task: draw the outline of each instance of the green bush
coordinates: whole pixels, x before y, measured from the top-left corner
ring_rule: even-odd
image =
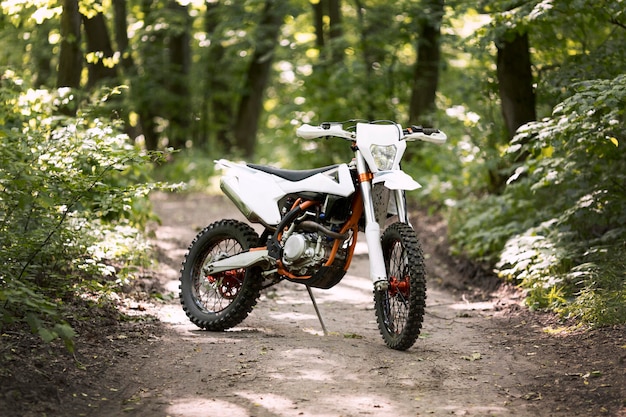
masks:
[[[70,345],[73,331],[61,318],[62,306],[77,297],[81,287],[104,276],[114,276],[117,281],[132,277],[133,266],[147,262],[145,241],[140,230],[152,216],[146,201],[146,194],[157,185],[146,183],[155,156],[143,153],[129,142],[128,137],[120,132],[111,120],[89,119],[89,112],[79,112],[76,117],[64,117],[56,110],[72,100],[72,91],[65,89],[53,92],[29,89],[11,71],[6,71],[0,80],[0,247],[0,258],[3,268],[0,272],[0,324],[24,320],[47,341],[60,336]],[[105,102],[109,97],[103,96],[97,102]]]
[[[574,85],[569,97],[555,107],[552,116],[542,121],[531,123],[520,129],[506,153],[517,160],[520,153],[526,157],[508,180],[506,189],[501,195],[491,196],[478,204],[468,204],[469,209],[457,212],[453,222],[453,237],[460,249],[475,258],[482,257],[494,263],[502,278],[516,282],[528,290],[528,304],[537,308],[548,308],[591,324],[606,324],[626,322],[626,279],[623,256],[626,251],[626,133],[626,76],[622,75],[610,80],[591,80]]]

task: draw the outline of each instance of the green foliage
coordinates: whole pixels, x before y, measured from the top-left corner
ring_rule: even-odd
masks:
[[[509,179],[505,192],[471,205],[464,222],[459,220],[454,237],[458,242],[464,242],[463,249],[474,257],[486,255],[490,261],[496,261],[501,276],[528,289],[528,303],[533,307],[553,309],[571,317],[598,324],[622,322],[626,316],[625,291],[626,276],[620,260],[626,248],[626,156],[624,123],[626,114],[626,76],[621,75],[609,80],[589,80],[572,86],[572,94],[555,108],[551,117],[527,125],[520,130],[506,153],[514,159],[520,153],[529,155]]]
[[[623,321],[623,277],[610,261],[612,254],[623,254],[624,194],[624,78],[626,67],[626,10],[623,0],[526,0],[485,0],[477,3],[449,0],[442,26],[442,53],[436,113],[429,116],[450,138],[447,145],[411,144],[403,168],[425,186],[416,195],[433,210],[446,207],[456,252],[497,267],[504,278],[520,283],[528,290],[530,306],[557,310],[593,323]],[[26,299],[46,310],[46,300],[58,300],[60,276],[113,273],[118,278],[125,268],[109,259],[119,256],[129,263],[143,262],[121,248],[130,244],[143,249],[132,230],[149,220],[149,209],[136,182],[145,182],[145,162],[122,134],[107,120],[112,111],[125,117],[138,142],[157,147],[174,146],[183,149],[158,170],[161,178],[187,182],[192,190],[212,188],[213,159],[238,156],[232,133],[248,67],[260,38],[255,36],[265,1],[192,2],[180,9],[163,0],[127,4],[128,29],[116,34],[113,9],[109,3],[79,2],[84,13],[103,11],[112,39],[128,33],[129,49],[119,52],[118,74],[131,88],[123,100],[109,100],[74,119],[61,118],[49,109],[73,102],[86,91],[61,91],[51,94],[2,81],[0,187],[9,194],[0,198],[0,232],[8,231],[1,250],[13,277],[2,275],[0,297]],[[308,168],[347,160],[352,154],[344,141],[304,141],[294,135],[298,124],[354,119],[388,119],[405,123],[408,115],[420,22],[429,18],[427,2],[413,0],[342,2],[340,31],[330,27],[329,16],[323,18],[324,46],[317,41],[311,2],[292,0],[279,3],[284,18],[278,48],[272,53],[273,71],[265,89],[264,112],[259,123],[255,161],[290,168]],[[0,64],[20,69],[20,77],[38,86],[54,87],[60,44],[58,19],[62,10],[58,5],[27,2],[3,2],[0,17]],[[511,144],[504,130],[496,72],[496,44],[519,32],[529,33],[538,117],[547,119],[527,126]],[[173,59],[185,49],[177,41],[187,36],[190,44],[188,61]],[[100,241],[118,241],[115,251]],[[341,35],[329,40],[331,28]],[[43,282],[46,292],[33,290]],[[79,233],[85,240],[73,241]]]
[[[170,158],[159,166],[155,172],[155,177],[164,181],[175,183],[184,184],[184,189],[189,191],[212,192],[215,185],[215,165],[214,160],[219,158],[201,149],[191,148],[176,153]]]
[[[0,261],[3,267],[0,277],[0,324],[24,319],[46,341],[60,336],[71,349],[72,330],[61,319],[62,306],[77,296],[78,289],[90,280],[110,275],[120,280],[132,278],[132,266],[146,261],[146,248],[140,230],[151,217],[149,206],[145,205],[145,195],[157,185],[145,182],[154,158],[130,145],[127,136],[119,133],[111,121],[85,118],[89,112],[80,112],[75,119],[58,115],[57,108],[72,99],[72,91],[66,90],[52,91],[27,89],[23,80],[10,71],[5,71],[0,80],[0,217]]]

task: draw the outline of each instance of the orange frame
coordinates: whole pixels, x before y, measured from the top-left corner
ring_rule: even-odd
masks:
[[[347,271],[351,263],[357,241],[358,231],[358,224],[363,211],[362,193],[358,189],[352,203],[352,214],[339,233],[346,233],[350,230],[352,230],[352,242],[348,251],[346,262],[344,267],[344,271]],[[303,276],[297,276],[287,271],[284,267],[280,259],[277,262],[277,272],[291,279],[302,280],[306,280],[311,278],[311,275]],[[335,239],[330,255],[324,266],[330,266],[334,261],[336,255],[342,242],[340,239]],[[319,203],[312,201],[306,201],[301,204],[301,208],[304,209]],[[300,201],[300,199],[294,203],[294,208]],[[280,233],[278,237],[280,238]]]

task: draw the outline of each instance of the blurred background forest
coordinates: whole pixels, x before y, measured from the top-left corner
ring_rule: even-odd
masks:
[[[100,276],[112,276],[117,284],[136,275],[147,261],[140,232],[151,216],[145,196],[151,189],[165,187],[152,178],[203,190],[212,186],[213,160],[224,156],[292,168],[307,168],[346,160],[351,154],[342,141],[301,141],[293,134],[299,124],[354,119],[387,120],[442,128],[450,139],[444,147],[425,145],[412,148],[405,169],[424,185],[414,201],[447,218],[454,252],[527,289],[527,304],[593,325],[626,322],[626,3],[622,0],[401,0],[393,2],[375,0],[2,0],[0,20],[0,191],[0,258],[5,266],[0,275],[0,321],[25,320],[44,337],[71,340],[72,332],[57,309],[65,301],[75,299],[78,291],[108,291]],[[155,168],[155,158],[167,160]]]

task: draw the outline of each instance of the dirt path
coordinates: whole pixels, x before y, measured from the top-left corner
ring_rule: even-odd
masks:
[[[124,380],[97,416],[111,415],[195,417],[282,416],[523,416],[626,415],[625,368],[626,349],[623,328],[592,334],[549,335],[541,329],[550,325],[508,306],[498,313],[497,301],[467,302],[461,292],[450,293],[430,284],[427,313],[422,336],[411,350],[399,352],[386,348],[376,328],[366,254],[359,254],[348,276],[332,290],[314,290],[330,335],[324,337],[304,287],[284,282],[264,293],[256,308],[240,327],[224,333],[199,332],[185,317],[176,300],[153,307],[167,328],[156,339],[143,341],[135,348],[146,353],[112,369],[106,380]],[[156,229],[155,241],[162,256],[158,277],[169,291],[177,293],[178,270],[187,245],[202,226],[223,217],[240,217],[221,197],[194,196],[160,196],[153,201],[164,223]],[[452,272],[434,256],[428,259],[432,282],[450,281]],[[434,247],[432,230],[423,232],[427,251]],[[585,357],[570,352],[573,345],[585,350]],[[601,336],[601,347],[587,338]]]
[[[593,331],[558,332],[560,324],[550,317],[531,313],[515,304],[514,292],[476,301],[486,290],[471,287],[473,281],[458,273],[445,253],[445,225],[414,215],[416,229],[424,246],[429,274],[428,306],[422,336],[410,350],[401,353],[386,348],[376,327],[366,253],[361,248],[346,279],[329,291],[313,290],[330,334],[324,337],[304,287],[284,282],[266,291],[249,317],[239,327],[223,333],[200,332],[186,319],[178,302],[178,271],[188,244],[202,227],[223,217],[240,218],[230,203],[220,197],[156,194],[154,204],[164,223],[155,228],[154,242],[160,255],[160,268],[143,281],[145,291],[165,294],[165,302],[121,300],[139,320],[120,323],[117,317],[82,318],[76,321],[80,335],[73,356],[57,343],[50,346],[31,338],[38,347],[18,343],[17,334],[1,334],[0,351],[8,367],[0,370],[0,416],[43,416],[232,417],[481,416],[555,417],[588,416],[626,417],[626,326]]]

